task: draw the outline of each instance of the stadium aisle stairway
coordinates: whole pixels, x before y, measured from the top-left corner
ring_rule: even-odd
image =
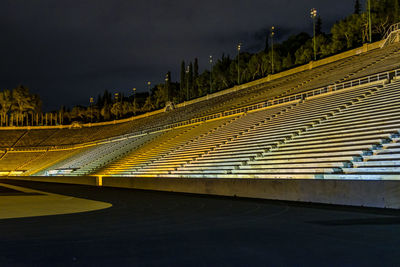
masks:
[[[77,153],[81,153],[86,148],[81,148],[79,149],[69,150],[47,151],[42,154],[39,156],[29,161],[27,161],[15,170],[19,170],[24,171],[24,175],[32,175],[37,172],[41,171],[41,170],[53,165],[60,161],[73,156]]]
[[[362,156],[352,161],[350,166],[342,168],[344,175],[325,175],[325,178],[340,179],[400,179],[400,140],[399,136],[400,126],[400,82],[395,82],[380,91],[374,98],[360,106],[359,116],[363,115],[368,123],[367,127],[369,131],[376,132],[382,135],[391,135],[375,146]],[[369,112],[372,106],[374,112]]]
[[[45,152],[44,151],[30,152],[18,152],[18,153],[10,151],[6,151],[8,152],[1,157],[0,172],[5,174],[8,173],[14,172],[18,170],[21,171],[25,171],[25,169],[22,169],[23,165],[24,165],[38,157],[42,156]]]
[[[72,155],[74,151],[47,151],[33,150],[31,151],[9,151],[0,158],[1,162],[0,167],[0,172],[4,175],[11,175],[15,174],[24,175],[29,175],[49,164],[53,164],[57,161]]]
[[[96,170],[110,162],[115,160],[121,157],[131,150],[136,148],[156,137],[157,133],[140,136],[135,138],[125,138],[121,140],[115,140],[111,142],[93,146],[86,149],[81,150],[81,152],[37,173],[35,175],[39,176],[44,175],[86,175]]]
[[[299,105],[254,128],[241,136],[230,141],[213,151],[202,156],[171,173],[171,177],[205,177],[272,178],[313,178],[316,173],[321,172],[334,173],[336,169],[336,164],[327,164],[314,168],[300,168],[300,165],[286,165],[289,169],[281,168],[280,164],[305,164],[302,160],[296,161],[296,155],[309,152],[311,157],[318,157],[323,154],[315,155],[316,151],[309,151],[306,147],[288,152],[280,152],[279,148],[290,141],[296,139],[317,126],[324,121],[372,94],[378,89],[369,86],[359,88],[334,92],[328,95],[310,98]],[[351,160],[352,155],[345,152],[339,152],[336,156],[344,157],[343,160]],[[267,165],[274,164],[268,168],[258,167]],[[218,168],[223,165],[224,169]],[[327,153],[333,156],[332,152]]]

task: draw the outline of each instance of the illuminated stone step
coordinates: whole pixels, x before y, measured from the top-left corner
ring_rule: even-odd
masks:
[[[300,127],[303,125],[312,124],[313,122],[309,119],[298,120],[296,121],[293,117],[290,119],[288,118],[287,120],[277,117],[279,118],[277,118],[273,120],[269,120],[264,123],[260,124],[252,129],[252,131],[245,131],[245,133],[243,134],[249,135],[255,131],[253,130],[256,130],[260,132],[271,131],[275,131],[283,128],[295,128]]]
[[[367,116],[362,116],[364,117],[359,116],[355,117],[353,116],[350,118],[344,118],[336,119],[336,116],[332,117],[328,120],[324,121],[323,124],[326,127],[334,127],[350,125],[350,126],[355,125],[370,125],[373,123],[386,121],[390,121],[397,118],[394,118],[385,113],[378,116],[374,114],[370,114]],[[399,112],[400,114],[400,109]]]
[[[260,140],[264,139],[268,137],[269,138],[279,136],[290,136],[301,131],[303,129],[304,129],[308,128],[304,125],[301,127],[292,128],[288,127],[281,127],[283,128],[278,130],[268,129],[268,131],[255,131],[251,134],[247,134],[240,137],[241,140],[247,140],[245,139],[256,140]],[[309,127],[313,127],[310,124]]]
[[[178,147],[176,151],[179,151],[187,149],[187,147],[190,147],[191,150],[202,150],[207,149],[214,146],[218,144],[220,144],[227,140],[227,138],[226,138],[222,140],[215,140],[211,139],[205,140],[205,142],[204,143],[200,143],[196,141],[194,142],[189,142],[179,147]]]
[[[400,104],[383,103],[380,105],[364,105],[366,106],[357,105],[350,107],[342,112],[344,113],[337,114],[337,119],[350,119],[349,116],[354,117],[367,117],[372,115],[370,110],[374,110],[374,114],[381,115],[388,114],[391,112],[398,112],[400,105]]]
[[[214,144],[217,143],[221,143],[223,142],[232,136],[234,134],[226,134],[226,135],[219,137],[214,137],[206,138],[192,142],[191,143],[194,148],[198,148],[210,146],[210,143]]]
[[[194,159],[199,157],[200,155],[199,156],[195,156],[182,158],[167,158],[165,157],[159,160],[153,161],[152,161],[148,164],[155,165],[165,166],[173,164],[182,164],[187,163]]]
[[[191,157],[204,154],[206,152],[210,150],[196,150],[194,151],[188,150],[186,151],[173,152],[170,154],[163,157],[166,158],[182,158]]]
[[[394,119],[387,113],[381,114],[373,113],[369,113],[368,115],[363,117],[350,115],[346,118],[336,118],[336,116],[332,117],[328,120],[324,121],[324,125],[330,126],[333,125],[337,125],[343,123],[343,122],[348,123],[352,123],[357,124],[360,120],[361,117],[368,125],[368,121],[381,121]]]
[[[339,146],[360,145],[364,144],[371,145],[377,145],[382,143],[382,139],[372,139],[356,140],[350,139],[346,142],[341,141],[337,142],[333,142],[337,140],[333,139],[335,140],[330,140],[320,141],[319,143],[311,142],[313,143],[307,142],[291,142],[289,141],[280,145],[279,146],[279,150],[299,149],[306,148],[314,148],[314,147],[318,148]]]
[[[210,140],[216,141],[224,139],[227,135],[231,135],[235,134],[240,130],[230,130],[228,131],[221,131],[213,132],[209,134],[204,136],[196,137],[197,138],[193,140],[193,143],[196,143],[200,145],[206,143]]]
[[[303,115],[296,114],[290,115],[292,114],[285,114],[285,116],[279,116],[267,122],[267,124],[263,124],[258,127],[259,129],[272,128],[272,129],[281,128],[282,125],[286,125],[288,127],[297,127],[301,125],[310,124],[314,123],[314,122],[318,121],[327,115],[322,112],[323,113],[313,115],[311,114],[301,114]]]
[[[398,180],[400,179],[400,175],[386,174],[324,174],[322,179],[326,179],[349,180]]]
[[[283,125],[287,125],[289,127],[297,127],[301,125],[312,124],[322,119],[327,117],[330,112],[324,111],[320,111],[315,114],[311,114],[306,112],[302,112],[300,110],[293,114],[285,114],[284,116],[278,117],[270,122],[271,126],[275,128],[279,128]]]
[[[333,121],[337,121],[349,118],[360,117],[366,117],[370,116],[374,114],[381,115],[386,115],[393,111],[393,110],[397,110],[399,108],[394,109],[390,107],[385,107],[377,108],[376,110],[372,107],[368,107],[370,108],[364,108],[366,109],[360,111],[356,109],[352,112],[345,110],[344,112],[336,114],[332,120],[333,123]],[[371,113],[371,110],[373,110],[373,113]]]
[[[330,143],[312,144],[308,145],[306,144],[302,144],[298,145],[295,143],[286,143],[279,145],[279,151],[286,151],[291,150],[289,151],[296,149],[296,150],[300,149],[321,148],[345,147],[346,147],[354,145],[376,145],[381,143],[381,139],[368,139],[366,140],[357,140],[352,142],[350,139],[348,142],[330,142],[330,140],[326,141]],[[274,148],[271,152],[275,150]]]
[[[374,153],[379,154],[387,154],[396,153],[400,153],[400,148],[384,148],[386,149],[374,151]]]
[[[235,162],[239,162],[248,161],[253,158],[247,157],[234,157],[236,158],[230,157],[225,158],[221,157],[218,157],[214,159],[210,159],[200,158],[193,161],[191,163],[199,162],[204,163],[210,163]]]
[[[344,131],[346,130],[339,131],[335,131],[334,134],[328,135],[325,133],[315,133],[317,134],[310,133],[304,134],[304,138],[302,138],[302,135],[296,138],[305,140],[303,139],[317,138],[333,138],[337,137],[339,138],[344,137],[355,136],[372,135],[376,134],[377,135],[382,134],[386,134],[399,133],[399,131],[400,127],[390,127],[392,128],[379,129],[375,130],[371,130],[363,132],[357,131]]]
[[[376,154],[378,155],[374,155],[364,156],[364,160],[366,161],[373,160],[395,160],[400,159],[400,154]]]
[[[244,149],[260,149],[260,150],[272,148],[270,147],[279,142],[277,141],[273,141],[275,142],[269,142],[270,144],[263,142],[252,143],[244,142],[232,144],[233,143],[229,142],[225,144],[218,147],[215,151],[223,150],[236,151],[240,151]]]
[[[170,162],[160,163],[156,163],[155,162],[156,166],[163,168],[163,167],[170,168],[175,168],[181,166],[181,165],[186,163],[190,161],[183,161],[181,162]],[[150,163],[149,165],[143,166],[141,167],[145,169],[147,167],[153,166]]]
[[[218,146],[213,150],[209,152],[212,153],[224,150],[228,150],[233,152],[238,151],[249,150],[247,149],[256,150],[264,150],[269,149],[273,146],[277,144],[278,140],[274,142],[266,142],[246,143],[248,142],[237,143],[233,145],[229,145],[232,144],[229,142],[223,145]]]
[[[150,168],[155,168],[153,167],[160,168],[173,168],[181,166],[181,165],[186,163],[190,161],[182,161],[178,162],[178,161],[176,162],[167,162],[163,163],[153,162],[146,165],[141,166],[139,167],[143,169]]]
[[[255,164],[239,166],[239,169],[246,170],[250,169],[254,170],[273,169],[281,169],[302,168],[325,168],[344,167],[348,167],[349,163],[343,162],[316,162],[308,161],[310,162],[301,163],[297,162],[297,163],[275,164],[269,164],[265,165],[259,164]]]
[[[355,157],[347,156],[335,156],[337,157],[330,156],[332,157],[328,157],[320,158],[322,157],[308,158],[297,158],[287,159],[267,160],[262,160],[250,161],[246,164],[251,165],[258,165],[277,164],[285,164],[298,163],[305,162],[303,163],[312,162],[347,162],[352,161],[356,159]]]
[[[217,155],[212,154],[204,155],[200,158],[198,159],[205,159],[203,160],[212,159],[221,159],[226,158],[230,159],[243,158],[249,158],[263,155],[260,153],[254,153],[247,151],[247,153],[235,154],[230,153],[224,154],[215,154]]]
[[[203,157],[210,157],[210,156],[214,157],[218,156],[237,155],[249,154],[254,155],[260,155],[266,151],[267,150],[261,149],[253,149],[249,148],[247,149],[243,148],[239,150],[233,150],[235,151],[229,150],[230,151],[222,150],[213,151],[211,152],[206,154],[205,153]]]
[[[262,133],[260,132],[250,137],[251,136],[241,136],[240,138],[232,140],[225,144],[224,144],[220,146],[224,146],[238,144],[246,142],[247,143],[260,143],[267,141],[274,142],[277,140],[283,139],[289,137],[294,137],[298,134],[300,130],[298,129],[287,129],[287,131],[283,131],[278,133],[269,133],[271,132],[266,133]]]
[[[117,176],[122,175],[135,177],[150,178],[157,177],[161,175],[162,176],[167,175],[167,173],[163,174],[158,173],[150,174],[136,173],[124,172],[116,175]]]
[[[284,124],[286,128],[287,127],[298,127],[302,125],[311,124],[315,121],[318,121],[321,117],[325,117],[322,115],[318,115],[320,116],[310,117],[306,117],[298,118],[298,116],[285,117],[279,116],[271,120],[269,120],[262,124],[256,127],[256,129],[262,131],[270,129],[281,129]]]
[[[259,160],[259,159],[263,160],[278,159],[283,159],[288,158],[286,159],[303,158],[319,158],[324,157],[345,156],[360,156],[364,154],[364,151],[360,150],[362,151],[342,151],[338,152],[336,151],[325,153],[324,152],[318,153],[297,154],[293,155],[289,154],[280,155],[270,154],[265,154],[264,156],[255,158],[255,160]]]
[[[289,137],[294,137],[295,135],[296,134],[288,133],[284,133],[280,135],[261,135],[261,134],[252,138],[242,137],[238,139],[230,141],[227,143],[220,146],[222,147],[238,145],[242,145],[244,143],[259,144],[263,145],[266,142],[272,143],[276,143],[278,141],[283,140]]]
[[[175,170],[172,172],[170,173],[177,173],[183,171],[188,171],[195,172],[193,171],[200,172],[206,172],[209,170],[231,170],[235,168],[231,166],[218,166],[214,165],[212,166],[206,167],[194,166],[190,166],[180,167]]]
[[[347,107],[345,111],[346,111],[347,114],[357,115],[358,116],[368,114],[368,111],[372,109],[376,110],[376,112],[381,113],[385,113],[389,110],[396,110],[398,109],[400,105],[398,103],[392,102],[382,102],[380,103],[371,99],[373,103],[369,103],[362,101],[357,103],[357,104]],[[391,100],[394,101],[396,100]]]
[[[387,160],[385,161],[369,161],[357,162],[353,162],[353,166],[356,168],[361,167],[372,167],[387,166],[392,167],[399,166],[400,168],[400,160],[396,161],[393,161]]]
[[[197,167],[201,168],[205,167],[203,168],[218,166],[229,166],[233,168],[233,167],[242,165],[244,163],[242,162],[218,162],[217,164],[208,162],[197,161],[193,161],[189,163],[182,167],[192,167],[197,168]]]
[[[210,150],[206,150],[204,151],[198,151],[190,152],[192,151],[187,151],[184,153],[175,153],[173,152],[160,158],[160,160],[169,159],[178,159],[189,158],[196,157],[202,155],[208,151]]]
[[[342,169],[344,173],[398,173],[400,178],[400,167],[379,167],[373,168],[363,167],[361,168],[344,168]]]
[[[395,118],[389,118],[385,120],[380,120],[380,122],[370,123],[366,122],[363,124],[359,124],[351,123],[353,124],[344,125],[340,124],[335,127],[325,125],[325,123],[318,125],[314,128],[308,130],[309,134],[320,132],[338,131],[342,132],[346,132],[358,130],[363,129],[368,130],[373,129],[378,127],[381,128],[390,128],[388,127],[398,128],[400,124],[400,120],[399,120]]]
[[[240,174],[251,173],[263,173],[267,174],[278,173],[287,173],[285,174],[295,173],[334,173],[340,170],[339,169],[333,168],[296,168],[280,169],[276,168],[278,169],[265,169],[261,171],[257,169],[246,169],[232,170],[232,174],[237,174],[242,173]]]
[[[272,174],[210,174],[200,173],[198,174],[169,174],[165,177],[178,178],[218,178],[235,179],[239,178],[248,179],[314,179],[319,175],[311,174],[282,174],[278,173]]]
[[[387,131],[387,133],[382,133],[378,129],[378,131],[369,132],[365,133],[356,133],[338,134],[340,135],[335,134],[326,136],[327,135],[323,135],[316,137],[311,137],[307,135],[302,135],[294,137],[292,140],[289,140],[285,143],[300,142],[320,142],[321,140],[338,141],[347,141],[352,140],[348,137],[358,140],[372,139],[371,138],[375,139],[379,138],[380,139],[389,139],[393,134],[398,132],[391,131]]]
[[[319,152],[324,153],[330,151],[342,151],[365,150],[369,150],[373,148],[373,145],[357,145],[355,146],[332,147],[319,148],[305,149],[299,149],[281,150],[278,148],[265,153],[262,155],[279,155],[292,154],[290,155],[296,154],[300,154],[315,153]]]
[[[385,89],[381,88],[380,90],[376,91],[364,98],[361,98],[361,101],[369,103],[370,102],[374,103],[374,100],[392,100],[393,98],[400,97],[395,93],[397,92],[392,90],[394,89]]]
[[[390,94],[386,95],[375,95],[367,98],[357,103],[357,107],[361,110],[362,110],[373,107],[380,107],[387,106],[394,107],[398,106],[398,103],[396,103],[396,100],[400,100],[399,96],[395,94],[390,95]],[[355,110],[355,106],[351,106],[350,108],[349,106],[349,110]]]
[[[132,172],[138,173],[142,173],[147,172],[145,173],[160,172],[164,172],[168,173],[168,171],[174,171],[175,169],[176,168],[171,168],[161,167],[151,166],[153,167],[143,168],[139,169]],[[126,169],[127,171],[130,169]]]
[[[326,127],[328,126],[324,123],[308,130],[307,129],[307,134],[322,133],[329,133],[333,131],[350,132],[354,131],[367,130],[376,129],[377,127],[382,128],[386,128],[393,127],[395,128],[400,126],[400,118],[399,120],[391,119],[392,120],[387,119],[389,120],[371,123],[365,122],[361,124],[340,124],[340,126],[336,125],[337,126],[332,126]]]
[[[381,134],[377,135],[375,134],[371,134],[373,135],[355,136],[339,138],[331,138],[329,139],[329,143],[351,142],[352,141],[363,143],[364,141],[366,142],[369,140],[383,140],[383,143],[388,142],[388,141],[392,134]],[[315,145],[327,143],[326,142],[327,139],[323,138],[315,138],[316,140],[312,138],[308,138],[304,135],[305,136],[298,137],[288,140],[284,143],[280,144],[279,146],[286,146],[306,145],[310,145],[315,144]]]
[[[199,157],[201,154],[197,155],[194,155],[182,157],[163,157],[163,158],[152,161],[155,164],[159,164],[179,162],[186,162],[191,160],[191,159]]]
[[[384,101],[377,99],[373,99],[372,98],[370,102],[364,101],[360,102],[353,106],[349,106],[345,111],[349,114],[359,114],[363,116],[368,110],[374,109],[378,112],[381,113],[385,113],[389,110],[396,110],[400,107],[399,103],[395,102],[400,100],[399,98],[396,99],[392,99],[389,101]]]
[[[301,114],[303,115],[305,120],[311,118],[317,118],[321,117],[329,115],[327,114],[332,114],[338,112],[342,109],[346,107],[346,105],[345,104],[335,103],[337,104],[329,105],[330,104],[324,105],[315,105],[311,107],[304,107],[298,111],[299,112],[295,115]]]
[[[386,148],[393,148],[400,147],[400,143],[396,142],[391,143],[387,143],[383,144],[383,146],[381,147]],[[393,137],[392,141],[395,139]]]
[[[199,170],[189,170],[185,169],[183,170],[175,171],[171,171],[171,174],[177,174],[175,173],[184,174],[195,174],[199,173]],[[220,169],[207,169],[206,173],[209,174],[227,174],[228,170]]]

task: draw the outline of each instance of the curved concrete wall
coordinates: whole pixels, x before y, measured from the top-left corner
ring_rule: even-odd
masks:
[[[374,180],[376,181],[344,180],[310,180],[288,179],[193,179],[171,178],[141,178],[119,177],[102,177],[102,186],[118,187],[151,190],[202,194],[226,196],[231,196],[266,199],[293,201],[342,205],[359,206],[400,209],[400,181]]]
[[[196,179],[174,178],[143,178],[121,177],[106,177],[86,176],[84,177],[0,177],[4,179],[12,179],[36,181],[87,185],[162,191],[188,193],[253,198],[317,203],[384,208],[400,209],[400,181],[382,180],[316,180],[286,179]]]
[[[98,178],[93,176],[80,176],[82,177],[74,176],[66,177],[60,176],[54,177],[56,176],[19,176],[21,177],[13,176],[5,176],[1,177],[0,175],[0,179],[17,180],[35,181],[40,182],[64,183],[67,184],[89,185],[95,186],[98,185]]]

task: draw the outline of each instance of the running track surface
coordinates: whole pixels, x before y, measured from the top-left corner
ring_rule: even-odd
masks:
[[[1,181],[5,183],[47,192],[110,203],[112,207],[94,211],[70,214],[9,219],[0,219],[0,266],[173,266],[400,266],[400,212],[380,210],[257,200],[217,197],[124,189],[16,181]]]

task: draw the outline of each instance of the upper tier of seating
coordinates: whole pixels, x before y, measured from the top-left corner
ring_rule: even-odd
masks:
[[[86,127],[75,129],[60,129],[56,128],[33,130],[1,130],[0,149],[44,148],[55,147],[60,147],[90,142],[134,132],[138,132],[177,122],[220,112],[288,95],[306,91],[311,89],[365,76],[373,73],[390,70],[398,67],[400,56],[400,44],[397,43],[384,48],[375,50],[305,71],[287,76],[250,88],[227,94],[204,101],[196,103],[167,112],[123,123],[103,126]]]

